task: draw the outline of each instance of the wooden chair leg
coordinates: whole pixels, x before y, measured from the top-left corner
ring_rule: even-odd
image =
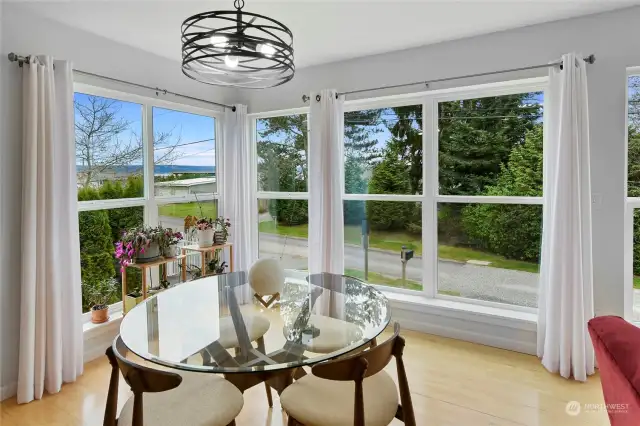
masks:
[[[269,407],[273,407],[273,405],[272,394],[270,385],[266,382],[264,383],[267,396]],[[266,350],[263,335],[256,340],[258,348],[258,349],[261,353],[266,354]]]
[[[272,393],[271,388],[267,382],[263,383],[265,384],[266,393],[269,407],[273,407]]]

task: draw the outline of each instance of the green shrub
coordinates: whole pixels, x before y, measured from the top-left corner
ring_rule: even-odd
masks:
[[[542,221],[542,206],[535,205],[472,204],[461,209],[461,221],[463,229],[471,245],[513,259],[532,261],[538,261],[540,256]],[[543,163],[542,146],[542,126],[539,125],[527,133],[524,144],[515,147],[510,153],[508,164],[502,166],[496,185],[487,187],[486,196],[542,196],[542,167]]]

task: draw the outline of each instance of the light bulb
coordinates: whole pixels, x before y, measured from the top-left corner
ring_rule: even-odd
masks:
[[[260,44],[258,47],[259,52],[269,57],[273,56],[276,52],[276,51],[275,47],[270,44]]]
[[[228,45],[228,38],[224,36],[220,35],[213,35],[209,40],[211,44],[216,46],[219,47],[224,47]]]
[[[237,56],[236,56],[227,55],[224,59],[226,67],[234,68],[238,66],[239,60]]]

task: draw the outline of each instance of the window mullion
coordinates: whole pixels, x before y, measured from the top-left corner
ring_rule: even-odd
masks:
[[[143,143],[144,167],[144,179],[145,183],[144,187],[146,204],[144,216],[146,225],[151,226],[158,226],[157,206],[155,200],[154,171],[154,151],[153,146],[154,142],[153,127],[153,108],[146,103],[143,106],[143,133],[142,137]]]
[[[438,148],[437,103],[430,97],[426,97],[423,103],[423,151],[424,155],[423,164],[424,199],[422,207],[423,221],[422,231],[423,247],[422,259],[423,265],[423,291],[426,296],[432,298],[437,294],[438,260],[437,215],[437,208],[436,195],[438,191]]]

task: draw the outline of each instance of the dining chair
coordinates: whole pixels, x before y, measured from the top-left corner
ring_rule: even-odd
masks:
[[[285,281],[284,271],[279,261],[275,259],[260,259],[251,266],[249,273],[249,283],[254,292],[254,296],[265,308],[269,308],[276,300],[279,300]],[[265,296],[270,296],[266,301],[264,298]]]
[[[126,357],[127,350],[119,335],[112,345],[105,351],[112,367],[103,426],[168,426],[194,424],[205,426],[235,426],[235,419],[243,408],[243,394],[232,384],[224,379],[210,374],[186,372],[180,375],[170,371],[152,368],[135,363]],[[117,416],[119,376],[120,371],[133,393]]]
[[[348,357],[322,363],[311,368],[312,375],[306,375],[287,387],[281,395],[281,405],[289,415],[288,425],[339,426],[377,426],[388,425],[395,417],[410,426],[416,425],[410,393],[402,356],[406,340],[399,335],[400,327],[395,322],[393,337],[367,350]],[[395,356],[400,394],[399,401],[395,381],[383,370],[390,361]]]

